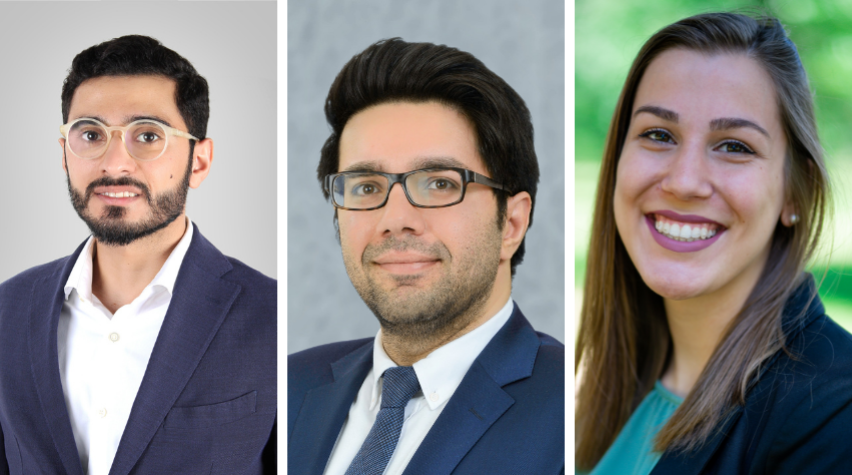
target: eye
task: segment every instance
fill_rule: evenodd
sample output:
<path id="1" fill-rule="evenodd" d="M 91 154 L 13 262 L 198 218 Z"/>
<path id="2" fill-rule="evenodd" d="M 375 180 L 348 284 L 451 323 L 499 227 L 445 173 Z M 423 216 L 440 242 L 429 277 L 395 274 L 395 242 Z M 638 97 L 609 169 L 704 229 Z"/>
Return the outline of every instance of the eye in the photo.
<path id="1" fill-rule="evenodd" d="M 667 143 L 674 143 L 674 140 L 670 133 L 662 129 L 651 129 L 640 134 L 639 136 L 656 142 Z"/>
<path id="2" fill-rule="evenodd" d="M 153 132 L 141 132 L 136 137 L 136 141 L 143 143 L 151 143 L 156 141 L 160 139 L 159 135 Z"/>
<path id="3" fill-rule="evenodd" d="M 435 178 L 429 183 L 428 188 L 438 190 L 450 190 L 457 189 L 458 185 L 452 181 L 448 179 L 444 178 Z"/>
<path id="4" fill-rule="evenodd" d="M 364 183 L 356 185 L 352 188 L 351 193 L 354 195 L 365 196 L 380 193 L 379 187 L 372 183 Z"/>
<path id="5" fill-rule="evenodd" d="M 723 143 L 716 148 L 723 152 L 729 153 L 744 154 L 748 154 L 752 155 L 756 153 L 749 147 L 745 144 L 739 141 L 734 140 L 730 140 Z"/>
<path id="6" fill-rule="evenodd" d="M 84 131 L 81 135 L 81 136 L 83 140 L 93 142 L 98 140 L 101 139 L 101 134 L 96 131 L 92 130 L 88 131 Z"/>

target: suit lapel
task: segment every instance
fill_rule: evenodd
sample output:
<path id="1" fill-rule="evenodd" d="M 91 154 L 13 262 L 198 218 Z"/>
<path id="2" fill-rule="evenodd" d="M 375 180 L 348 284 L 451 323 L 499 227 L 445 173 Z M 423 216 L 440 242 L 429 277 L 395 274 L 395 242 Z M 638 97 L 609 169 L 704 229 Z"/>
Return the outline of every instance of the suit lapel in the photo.
<path id="1" fill-rule="evenodd" d="M 39 402 L 51 435 L 66 473 L 82 475 L 82 468 L 77 449 L 63 392 L 59 370 L 57 339 L 57 329 L 64 298 L 64 287 L 73 266 L 82 249 L 82 244 L 73 255 L 66 259 L 60 270 L 48 277 L 36 282 L 33 287 L 29 325 L 28 340 L 32 369 Z"/>
<path id="2" fill-rule="evenodd" d="M 351 406 L 363 382 L 372 366 L 372 351 L 373 345 L 372 341 L 332 364 L 333 382 L 316 388 L 308 392 L 295 422 L 288 449 L 289 469 L 294 473 L 309 475 L 322 475 L 334 445 Z"/>
<path id="3" fill-rule="evenodd" d="M 220 278 L 232 268 L 229 261 L 202 237 L 196 226 L 190 247 L 184 259 L 175 284 L 173 296 L 150 358 L 110 471 L 110 475 L 127 474 L 139 459 L 192 375 L 240 291 L 240 286 Z"/>
<path id="4" fill-rule="evenodd" d="M 451 473 L 487 430 L 514 404 L 514 400 L 502 387 L 531 375 L 540 341 L 516 304 L 512 316 L 493 338 L 475 361 L 408 464 L 404 474 L 445 475 Z"/>

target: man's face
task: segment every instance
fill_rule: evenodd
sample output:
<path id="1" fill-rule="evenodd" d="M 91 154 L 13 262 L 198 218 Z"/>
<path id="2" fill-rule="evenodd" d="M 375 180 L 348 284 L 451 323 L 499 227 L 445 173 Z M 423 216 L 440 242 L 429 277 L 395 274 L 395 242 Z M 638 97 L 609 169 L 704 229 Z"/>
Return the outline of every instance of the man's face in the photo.
<path id="1" fill-rule="evenodd" d="M 188 139 L 174 136 L 168 137 L 168 145 L 162 156 L 152 161 L 138 161 L 129 155 L 118 132 L 112 132 L 112 139 L 106 152 L 99 158 L 88 160 L 77 157 L 67 146 L 65 139 L 59 139 L 63 149 L 63 168 L 66 172 L 73 206 L 99 242 L 108 245 L 126 245 L 166 227 L 184 213 L 187 192 L 192 176 L 192 161 L 190 157 L 190 143 Z M 82 118 L 93 118 L 108 126 L 123 126 L 141 118 L 153 119 L 182 131 L 188 131 L 174 100 L 176 84 L 173 80 L 156 76 L 124 76 L 120 77 L 100 77 L 84 81 L 74 93 L 69 113 L 69 122 Z"/>
<path id="2" fill-rule="evenodd" d="M 492 291 L 501 259 L 502 232 L 497 218 L 497 200 L 491 188 L 471 182 L 461 203 L 448 207 L 431 209 L 414 207 L 408 201 L 400 184 L 393 186 L 385 207 L 368 211 L 338 210 L 338 218 L 342 251 L 348 274 L 355 288 L 380 321 L 384 331 L 412 336 L 430 334 L 465 323 L 481 312 Z M 479 155 L 473 128 L 468 119 L 453 109 L 436 102 L 417 103 L 399 102 L 378 105 L 361 111 L 349 120 L 341 134 L 339 171 L 369 170 L 390 173 L 401 173 L 434 166 L 456 166 L 490 176 Z"/>

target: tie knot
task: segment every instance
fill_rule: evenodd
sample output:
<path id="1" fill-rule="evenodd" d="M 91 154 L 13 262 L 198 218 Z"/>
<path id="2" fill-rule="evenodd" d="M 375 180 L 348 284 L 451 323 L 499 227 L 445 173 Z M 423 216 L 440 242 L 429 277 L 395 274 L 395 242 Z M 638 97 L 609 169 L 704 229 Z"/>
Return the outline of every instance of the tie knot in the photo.
<path id="1" fill-rule="evenodd" d="M 381 407 L 404 407 L 407 403 L 417 392 L 420 388 L 419 382 L 412 366 L 399 366 L 386 369 L 383 375 L 383 383 Z"/>

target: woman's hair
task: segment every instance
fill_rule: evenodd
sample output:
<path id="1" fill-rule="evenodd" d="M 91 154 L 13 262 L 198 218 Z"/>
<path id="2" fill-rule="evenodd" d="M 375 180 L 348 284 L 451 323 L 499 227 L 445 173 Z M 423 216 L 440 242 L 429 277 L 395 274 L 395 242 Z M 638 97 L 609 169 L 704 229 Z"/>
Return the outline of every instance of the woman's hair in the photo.
<path id="1" fill-rule="evenodd" d="M 690 17 L 663 28 L 645 43 L 630 68 L 609 128 L 598 186 L 588 259 L 580 327 L 576 345 L 575 372 L 583 368 L 576 406 L 576 466 L 584 471 L 594 467 L 608 449 L 628 419 L 661 376 L 671 356 L 672 343 L 662 299 L 645 284 L 633 264 L 617 231 L 613 208 L 617 166 L 629 126 L 636 91 L 646 69 L 662 52 L 677 48 L 709 55 L 726 54 L 745 55 L 760 64 L 772 79 L 775 88 L 781 123 L 787 139 L 785 166 L 785 198 L 793 203 L 799 222 L 790 228 L 778 223 L 772 236 L 769 257 L 758 281 L 739 313 L 735 316 L 693 388 L 656 437 L 655 450 L 694 450 L 708 439 L 738 404 L 743 404 L 748 387 L 769 357 L 785 347 L 780 315 L 787 299 L 801 282 L 805 263 L 814 253 L 828 208 L 829 184 L 817 132 L 808 80 L 796 50 L 778 19 L 730 13 L 712 13 Z"/>

